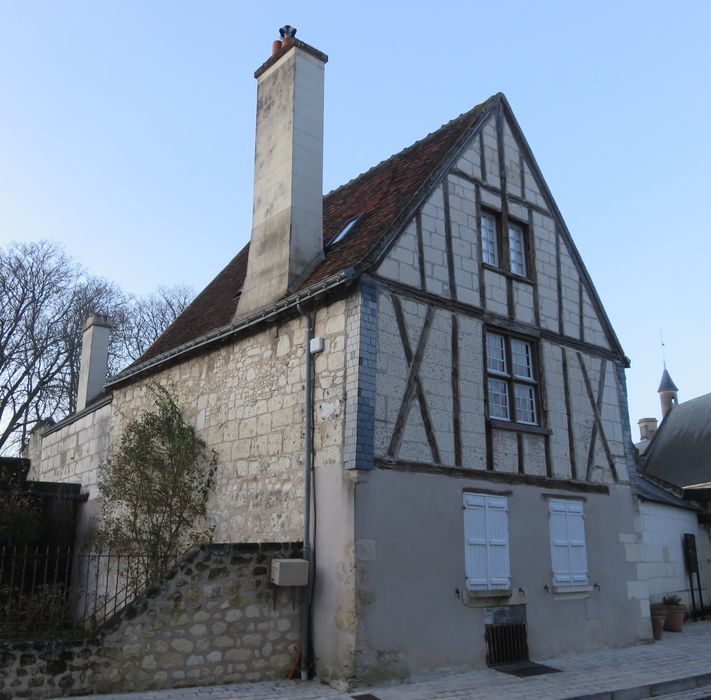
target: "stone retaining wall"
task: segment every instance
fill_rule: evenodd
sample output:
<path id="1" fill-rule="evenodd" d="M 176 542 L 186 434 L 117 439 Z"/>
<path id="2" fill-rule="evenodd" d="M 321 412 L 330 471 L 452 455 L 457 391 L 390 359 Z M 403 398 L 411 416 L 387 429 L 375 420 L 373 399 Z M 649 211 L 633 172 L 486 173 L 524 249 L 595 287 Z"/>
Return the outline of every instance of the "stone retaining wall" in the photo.
<path id="1" fill-rule="evenodd" d="M 300 634 L 299 625 L 302 591 L 294 589 L 279 589 L 271 585 L 269 578 L 271 559 L 300 556 L 301 543 L 212 544 L 194 550 L 158 585 L 148 590 L 105 625 L 95 638 L 76 641 L 0 641 L 0 700 L 16 698 L 42 698 L 103 692 L 124 692 L 194 685 L 285 678 L 294 660 Z"/>

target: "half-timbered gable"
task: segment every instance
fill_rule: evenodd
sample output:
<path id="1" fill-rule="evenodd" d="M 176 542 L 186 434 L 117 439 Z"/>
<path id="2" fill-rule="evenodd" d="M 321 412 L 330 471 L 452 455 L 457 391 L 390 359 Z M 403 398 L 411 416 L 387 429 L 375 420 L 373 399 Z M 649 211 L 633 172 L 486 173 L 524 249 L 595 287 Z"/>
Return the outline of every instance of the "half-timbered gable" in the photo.
<path id="1" fill-rule="evenodd" d="M 624 422 L 619 369 L 627 363 L 577 251 L 526 142 L 503 95 L 493 99 L 445 161 L 446 166 L 402 230 L 391 242 L 374 274 L 380 279 L 378 323 L 378 394 L 375 411 L 376 459 L 425 463 L 609 483 L 626 477 L 627 456 L 620 424 Z M 523 352 L 526 366 L 515 364 Z"/>

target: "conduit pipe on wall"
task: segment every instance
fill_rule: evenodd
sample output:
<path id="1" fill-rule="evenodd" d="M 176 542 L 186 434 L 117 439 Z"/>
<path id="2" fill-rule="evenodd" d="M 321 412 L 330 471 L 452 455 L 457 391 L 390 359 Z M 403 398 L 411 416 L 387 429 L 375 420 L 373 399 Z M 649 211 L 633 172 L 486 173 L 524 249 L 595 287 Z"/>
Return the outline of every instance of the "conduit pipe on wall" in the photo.
<path id="1" fill-rule="evenodd" d="M 305 310 L 302 305 L 298 303 L 297 308 L 306 321 L 306 332 L 305 347 L 306 351 L 305 404 L 304 476 L 304 520 L 303 559 L 309 562 L 309 580 L 304 592 L 302 607 L 301 626 L 302 633 L 301 646 L 301 680 L 308 680 L 310 656 L 311 591 L 314 574 L 312 562 L 311 533 L 311 481 L 313 462 L 313 357 L 311 350 L 311 342 L 314 332 L 313 315 Z"/>

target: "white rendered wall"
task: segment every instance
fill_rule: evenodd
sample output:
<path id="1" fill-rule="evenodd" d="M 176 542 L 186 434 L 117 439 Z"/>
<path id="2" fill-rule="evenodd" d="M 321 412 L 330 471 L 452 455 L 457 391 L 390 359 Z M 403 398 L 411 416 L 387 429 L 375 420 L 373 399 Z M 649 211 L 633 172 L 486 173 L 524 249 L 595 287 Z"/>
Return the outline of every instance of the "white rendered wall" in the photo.
<path id="1" fill-rule="evenodd" d="M 663 595 L 676 594 L 682 597 L 684 603 L 690 607 L 689 580 L 684 561 L 682 541 L 684 533 L 693 533 L 697 539 L 697 550 L 700 561 L 708 549 L 708 537 L 706 529 L 700 532 L 695 512 L 676 507 L 643 501 L 640 505 L 642 529 L 642 540 L 638 555 L 640 563 L 638 567 L 640 577 L 648 582 L 651 602 L 661 602 Z M 708 600 L 708 594 L 704 590 L 704 598 Z"/>

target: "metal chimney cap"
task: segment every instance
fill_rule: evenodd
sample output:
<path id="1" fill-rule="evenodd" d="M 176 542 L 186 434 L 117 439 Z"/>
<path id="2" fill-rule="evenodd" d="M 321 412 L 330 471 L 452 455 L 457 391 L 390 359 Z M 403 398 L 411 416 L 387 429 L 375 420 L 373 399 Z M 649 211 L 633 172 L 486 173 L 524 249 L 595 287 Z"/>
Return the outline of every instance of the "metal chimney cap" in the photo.
<path id="1" fill-rule="evenodd" d="M 285 25 L 285 26 L 279 29 L 279 31 L 281 38 L 294 38 L 296 34 L 297 30 L 296 28 L 289 25 Z"/>

